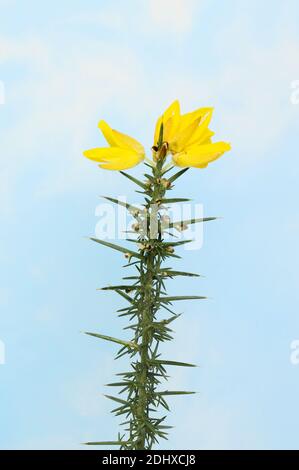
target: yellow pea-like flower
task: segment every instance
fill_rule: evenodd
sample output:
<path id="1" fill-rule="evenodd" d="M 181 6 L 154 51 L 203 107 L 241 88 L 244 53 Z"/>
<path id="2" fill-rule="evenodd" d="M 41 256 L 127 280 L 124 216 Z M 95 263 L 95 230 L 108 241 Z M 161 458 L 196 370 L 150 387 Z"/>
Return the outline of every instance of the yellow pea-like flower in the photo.
<path id="1" fill-rule="evenodd" d="M 179 102 L 176 99 L 167 109 L 162 116 L 158 119 L 155 130 L 154 143 L 154 148 L 158 145 L 159 141 L 161 126 L 163 122 L 163 142 L 167 143 L 168 152 L 172 154 L 172 159 L 174 164 L 181 167 L 188 167 L 205 168 L 208 164 L 221 156 L 231 148 L 230 144 L 224 142 L 212 143 L 211 138 L 214 134 L 208 127 L 212 118 L 213 108 L 206 107 L 181 115 Z"/>
<path id="2" fill-rule="evenodd" d="M 216 143 L 210 143 L 197 145 L 193 145 L 189 147 L 185 150 L 177 154 L 173 155 L 173 160 L 176 165 L 182 167 L 187 167 L 204 168 L 208 166 L 208 164 L 222 156 L 225 152 L 230 150 L 231 148 L 230 144 L 223 142 L 218 142 Z"/>
<path id="3" fill-rule="evenodd" d="M 140 163 L 145 158 L 145 151 L 143 146 L 135 139 L 111 128 L 105 121 L 101 120 L 98 125 L 110 147 L 94 148 L 83 152 L 83 155 L 93 161 L 100 162 L 100 167 L 104 169 L 113 170 L 123 170 L 131 168 Z"/>
<path id="4" fill-rule="evenodd" d="M 178 100 L 175 100 L 167 109 L 162 116 L 159 117 L 156 124 L 154 138 L 154 146 L 157 146 L 159 141 L 161 125 L 163 121 L 163 141 L 167 142 L 171 141 L 175 134 L 178 128 L 180 112 L 180 105 Z"/>

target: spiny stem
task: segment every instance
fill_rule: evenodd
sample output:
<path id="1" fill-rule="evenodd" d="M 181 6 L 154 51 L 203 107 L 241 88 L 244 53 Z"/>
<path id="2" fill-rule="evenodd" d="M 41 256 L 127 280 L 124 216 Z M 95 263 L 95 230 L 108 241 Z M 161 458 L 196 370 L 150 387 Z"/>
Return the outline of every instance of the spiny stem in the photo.
<path id="1" fill-rule="evenodd" d="M 140 372 L 137 378 L 137 383 L 139 384 L 138 399 L 138 403 L 137 407 L 138 413 L 137 415 L 139 423 L 139 433 L 136 444 L 136 449 L 145 449 L 146 430 L 144 426 L 148 417 L 147 386 L 148 385 L 149 349 L 151 339 L 150 336 L 150 327 L 153 321 L 152 302 L 152 284 L 153 280 L 152 275 L 152 255 L 150 254 L 147 258 L 144 289 L 144 303 L 140 319 L 140 325 L 142 332 L 142 340 L 140 348 Z"/>
<path id="2" fill-rule="evenodd" d="M 164 212 L 166 204 L 184 200 L 180 198 L 165 198 L 165 193 L 173 187 L 173 182 L 185 173 L 185 169 L 174 174 L 169 178 L 165 178 L 165 162 L 168 148 L 161 135 L 158 147 L 153 147 L 155 164 L 151 168 L 151 174 L 145 173 L 146 181 L 140 181 L 128 174 L 122 173 L 143 190 L 145 201 L 142 209 L 126 203 L 126 209 L 131 210 L 135 221 L 131 228 L 138 234 L 137 238 L 129 238 L 128 241 L 136 243 L 139 250 L 132 250 L 107 241 L 92 238 L 95 242 L 125 254 L 129 261 L 126 267 L 134 267 L 137 271 L 135 276 L 127 276 L 123 279 L 134 281 L 132 283 L 104 287 L 104 290 L 113 290 L 128 302 L 128 306 L 117 311 L 120 317 L 128 316 L 130 323 L 125 329 L 133 330 L 134 335 L 131 341 L 113 337 L 100 333 L 86 333 L 94 337 L 122 345 L 115 359 L 128 355 L 131 359 L 131 370 L 116 375 L 122 377 L 117 382 L 108 384 L 108 386 L 121 387 L 119 394 L 125 394 L 125 397 L 105 395 L 118 406 L 111 411 L 117 416 L 124 416 L 126 420 L 121 423 L 125 428 L 125 434 L 119 433 L 117 439 L 109 443 L 120 446 L 120 450 L 150 450 L 160 438 L 167 439 L 169 426 L 163 424 L 166 416 L 158 417 L 153 413 L 162 407 L 168 411 L 170 410 L 165 397 L 172 395 L 182 395 L 194 392 L 172 390 L 158 390 L 160 383 L 168 378 L 166 367 L 194 367 L 191 363 L 170 360 L 162 358 L 159 349 L 160 343 L 172 339 L 169 324 L 179 316 L 172 309 L 172 302 L 177 300 L 202 299 L 202 296 L 167 296 L 165 281 L 179 275 L 195 276 L 195 274 L 182 271 L 174 271 L 163 262 L 174 255 L 174 248 L 187 241 L 165 242 L 164 236 L 166 224 L 173 228 L 177 225 L 184 230 L 186 224 L 199 222 L 212 219 L 192 219 L 185 221 L 171 222 Z M 172 315 L 168 318 L 156 319 L 156 317 L 162 308 Z M 90 445 L 106 445 L 107 441 L 89 442 Z M 110 202 L 124 204 L 113 198 L 108 198 Z"/>
<path id="3" fill-rule="evenodd" d="M 149 218 L 150 222 L 147 231 L 146 237 L 148 242 L 153 242 L 153 248 L 145 255 L 146 259 L 141 261 L 141 283 L 144 292 L 139 319 L 140 328 L 142 337 L 140 348 L 140 360 L 137 364 L 137 380 L 138 396 L 136 416 L 139 424 L 136 442 L 136 449 L 141 450 L 146 448 L 146 425 L 149 420 L 149 412 L 148 393 L 154 391 L 151 386 L 152 380 L 148 374 L 149 370 L 150 348 L 153 339 L 152 328 L 154 317 L 154 308 L 155 299 L 160 296 L 160 284 L 157 285 L 157 291 L 155 291 L 154 284 L 154 277 L 155 271 L 158 271 L 160 267 L 160 258 L 154 250 L 159 240 L 151 240 L 152 229 L 151 224 L 157 224 L 158 220 L 158 210 L 156 202 L 164 196 L 165 190 L 161 185 L 160 180 L 162 171 L 163 161 L 157 163 L 156 167 L 153 167 L 153 190 L 151 199 L 146 206 L 148 212 L 150 212 Z"/>

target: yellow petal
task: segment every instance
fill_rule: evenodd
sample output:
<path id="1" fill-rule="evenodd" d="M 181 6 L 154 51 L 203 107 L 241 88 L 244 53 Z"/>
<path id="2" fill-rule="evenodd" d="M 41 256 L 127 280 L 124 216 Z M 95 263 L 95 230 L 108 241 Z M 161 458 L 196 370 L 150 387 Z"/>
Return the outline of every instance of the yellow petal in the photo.
<path id="1" fill-rule="evenodd" d="M 180 130 L 182 130 L 189 126 L 191 124 L 196 120 L 200 119 L 200 123 L 202 122 L 205 117 L 205 116 L 209 116 L 209 120 L 207 124 L 208 125 L 211 119 L 213 111 L 213 107 L 205 107 L 203 108 L 199 108 L 196 110 L 192 112 L 184 114 L 180 116 Z"/>
<path id="2" fill-rule="evenodd" d="M 209 129 L 204 129 L 199 126 L 193 134 L 187 143 L 184 150 L 188 150 L 189 147 L 194 146 L 202 145 L 204 144 L 211 143 L 210 141 L 211 137 L 215 134 Z"/>
<path id="3" fill-rule="evenodd" d="M 126 158 L 136 154 L 136 152 L 132 150 L 120 148 L 121 147 L 105 147 L 103 148 L 94 148 L 83 152 L 83 155 L 91 160 L 99 162 L 102 162 L 112 160 L 116 158 Z"/>
<path id="4" fill-rule="evenodd" d="M 196 145 L 189 147 L 186 151 L 173 155 L 173 160 L 176 165 L 182 167 L 193 167 L 204 168 L 211 162 L 223 155 L 223 153 L 231 149 L 230 144 L 223 142 L 216 143 L 201 145 Z"/>
<path id="5" fill-rule="evenodd" d="M 124 148 L 133 150 L 143 155 L 145 154 L 144 147 L 135 139 L 129 136 L 111 128 L 104 120 L 101 120 L 98 125 L 108 143 L 112 146 Z"/>
<path id="6" fill-rule="evenodd" d="M 103 120 L 101 120 L 98 125 L 98 126 L 102 132 L 106 140 L 109 144 L 111 146 L 117 146 L 117 144 L 115 139 L 113 135 L 113 132 L 110 126 Z"/>
<path id="7" fill-rule="evenodd" d="M 99 167 L 103 169 L 112 170 L 124 170 L 129 169 L 137 165 L 140 161 L 141 160 L 136 160 L 136 158 L 127 158 L 125 159 L 114 159 L 113 161 L 105 163 L 100 164 Z"/>
<path id="8" fill-rule="evenodd" d="M 109 147 L 105 148 L 96 148 L 88 150 L 83 152 L 84 156 L 94 161 L 103 163 L 102 168 L 113 169 L 125 169 L 133 167 L 139 163 L 143 160 L 143 156 L 133 150 L 116 147 Z"/>
<path id="9" fill-rule="evenodd" d="M 141 155 L 144 155 L 145 153 L 144 147 L 135 139 L 127 135 L 115 130 L 113 130 L 113 135 L 117 142 L 117 145 L 122 147 L 125 148 L 132 149 L 134 150 Z"/>
<path id="10" fill-rule="evenodd" d="M 211 138 L 214 134 L 214 132 L 207 130 L 203 137 L 201 138 L 199 143 L 197 142 L 196 144 L 197 146 L 200 142 L 200 145 L 210 144 L 212 143 Z"/>
<path id="11" fill-rule="evenodd" d="M 179 117 L 179 125 L 173 138 L 170 142 L 170 149 L 172 153 L 177 153 L 181 152 L 191 145 L 202 143 L 207 140 L 207 138 L 213 134 L 208 128 L 210 121 L 212 116 L 213 108 L 200 108 L 193 112 L 187 113 Z"/>
<path id="12" fill-rule="evenodd" d="M 177 133 L 179 129 L 180 123 L 180 116 L 178 114 L 171 116 L 165 123 L 163 129 L 163 139 L 164 141 L 169 143 L 173 140 Z"/>
<path id="13" fill-rule="evenodd" d="M 178 153 L 184 150 L 188 144 L 194 133 L 195 133 L 199 123 L 199 118 L 198 118 L 192 122 L 185 128 L 177 134 L 177 135 L 170 144 L 170 151 L 173 153 Z"/>
<path id="14" fill-rule="evenodd" d="M 191 146 L 195 145 L 202 144 L 206 139 L 214 134 L 211 130 L 208 129 L 209 124 L 211 120 L 213 111 L 213 108 L 205 108 L 206 112 L 202 114 L 200 119 L 199 124 L 196 130 L 188 141 L 187 146 Z"/>
<path id="15" fill-rule="evenodd" d="M 175 118 L 179 116 L 180 110 L 179 100 L 175 100 L 158 119 L 156 124 L 154 138 L 154 145 L 157 145 L 159 139 L 160 129 L 163 120 L 164 131 L 163 138 L 164 141 L 167 141 L 167 134 L 170 130 L 170 126 L 166 123 L 172 118 L 174 118 L 172 123 L 173 125 L 176 123 Z"/>

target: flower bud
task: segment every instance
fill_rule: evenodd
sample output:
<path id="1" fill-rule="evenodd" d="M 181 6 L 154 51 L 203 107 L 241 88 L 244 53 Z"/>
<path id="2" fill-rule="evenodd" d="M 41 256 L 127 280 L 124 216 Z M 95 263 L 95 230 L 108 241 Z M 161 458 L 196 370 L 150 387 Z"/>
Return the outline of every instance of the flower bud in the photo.
<path id="1" fill-rule="evenodd" d="M 147 180 L 146 179 L 145 184 L 147 187 L 148 188 L 150 189 L 152 186 L 152 182 Z"/>
<path id="2" fill-rule="evenodd" d="M 140 225 L 138 223 L 134 223 L 133 225 L 132 223 L 132 229 L 136 232 L 138 232 L 140 229 Z"/>
<path id="3" fill-rule="evenodd" d="M 161 181 L 162 186 L 166 189 L 169 189 L 171 187 L 171 183 L 168 179 L 164 178 L 162 178 Z"/>
<path id="4" fill-rule="evenodd" d="M 183 224 L 180 225 L 179 230 L 182 231 L 187 230 L 188 229 L 188 225 L 183 223 Z"/>
<path id="5" fill-rule="evenodd" d="M 128 258 L 129 263 L 132 256 L 132 254 L 130 253 L 125 253 L 125 255 L 124 255 L 127 260 Z"/>
<path id="6" fill-rule="evenodd" d="M 160 148 L 156 150 L 155 151 L 156 147 L 153 147 L 153 152 L 154 150 L 153 157 L 156 162 L 160 160 L 163 160 L 166 156 L 167 155 L 169 146 L 167 142 L 163 142 Z"/>

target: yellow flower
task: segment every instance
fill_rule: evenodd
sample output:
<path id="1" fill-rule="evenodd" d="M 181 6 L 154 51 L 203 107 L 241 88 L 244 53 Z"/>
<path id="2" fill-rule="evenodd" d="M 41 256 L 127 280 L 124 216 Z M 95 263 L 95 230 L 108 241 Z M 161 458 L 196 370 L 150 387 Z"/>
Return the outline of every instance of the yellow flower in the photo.
<path id="1" fill-rule="evenodd" d="M 98 148 L 94 148 L 83 152 L 84 156 L 94 161 L 102 163 L 99 166 L 104 169 L 115 170 L 123 170 L 131 168 L 138 164 L 144 159 L 145 153 L 144 147 L 135 139 L 111 128 L 105 121 L 101 120 L 98 125 L 110 147 Z"/>
<path id="2" fill-rule="evenodd" d="M 175 100 L 159 119 L 156 124 L 154 139 L 154 148 L 158 146 L 161 126 L 163 122 L 163 142 L 167 142 L 168 150 L 172 155 L 172 158 L 175 165 L 182 167 L 191 167 L 204 168 L 211 162 L 218 158 L 231 148 L 230 144 L 223 142 L 212 143 L 211 138 L 214 134 L 208 127 L 212 117 L 213 108 L 200 108 L 192 112 L 181 115 L 179 102 Z"/>

